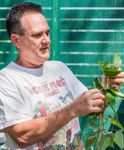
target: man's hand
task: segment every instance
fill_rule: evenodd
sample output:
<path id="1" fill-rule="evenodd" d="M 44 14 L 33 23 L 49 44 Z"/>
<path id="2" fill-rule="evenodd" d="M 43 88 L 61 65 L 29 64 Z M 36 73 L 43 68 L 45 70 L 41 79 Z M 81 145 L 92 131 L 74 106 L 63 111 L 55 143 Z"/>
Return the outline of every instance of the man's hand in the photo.
<path id="1" fill-rule="evenodd" d="M 85 92 L 72 104 L 73 106 L 71 107 L 74 107 L 76 116 L 83 116 L 87 115 L 91 113 L 94 113 L 103 111 L 103 110 L 105 103 L 105 96 L 100 90 L 96 89 L 92 89 L 90 90 Z"/>
<path id="2" fill-rule="evenodd" d="M 118 90 L 119 90 L 122 83 L 123 85 L 124 81 L 124 72 L 119 73 L 117 76 L 111 78 L 110 80 L 111 82 L 110 81 L 111 85 L 110 85 L 113 89 Z"/>
<path id="3" fill-rule="evenodd" d="M 117 75 L 113 77 L 109 78 L 109 80 L 108 80 L 107 76 L 103 75 L 103 79 L 102 77 L 103 81 L 104 82 L 102 82 L 105 87 L 111 87 L 116 90 L 119 90 L 122 83 L 123 85 L 124 81 L 124 72 L 122 72 Z"/>

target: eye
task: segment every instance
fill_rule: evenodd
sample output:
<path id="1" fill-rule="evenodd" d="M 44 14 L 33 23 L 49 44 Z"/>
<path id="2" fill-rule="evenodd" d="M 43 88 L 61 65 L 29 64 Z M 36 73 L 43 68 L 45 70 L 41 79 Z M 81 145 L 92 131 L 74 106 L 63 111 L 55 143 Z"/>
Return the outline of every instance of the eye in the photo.
<path id="1" fill-rule="evenodd" d="M 33 35 L 33 37 L 37 38 L 41 37 L 41 34 L 40 33 L 38 34 Z"/>
<path id="2" fill-rule="evenodd" d="M 50 33 L 50 29 L 49 28 L 46 32 L 46 34 L 48 37 Z"/>
<path id="3" fill-rule="evenodd" d="M 47 33 L 46 31 L 46 35 L 49 36 L 50 32 L 49 30 Z"/>

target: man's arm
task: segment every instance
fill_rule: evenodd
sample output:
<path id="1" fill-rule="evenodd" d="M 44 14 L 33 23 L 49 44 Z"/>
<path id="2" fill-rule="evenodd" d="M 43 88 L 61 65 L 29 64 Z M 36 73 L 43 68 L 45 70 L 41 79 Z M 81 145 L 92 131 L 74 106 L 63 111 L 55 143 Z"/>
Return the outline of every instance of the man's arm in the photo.
<path id="1" fill-rule="evenodd" d="M 101 112 L 103 107 L 100 107 L 104 105 L 104 101 L 105 97 L 104 96 L 100 91 L 96 89 L 93 89 L 85 92 L 72 103 L 69 105 L 58 111 L 43 117 L 39 117 L 39 118 L 21 123 L 8 127 L 4 130 L 4 131 L 8 133 L 19 146 L 19 147 L 23 148 L 33 144 L 36 143 L 41 142 L 45 143 L 51 136 L 65 125 L 74 118 L 80 115 L 80 116 L 84 116 L 90 113 L 97 112 Z"/>

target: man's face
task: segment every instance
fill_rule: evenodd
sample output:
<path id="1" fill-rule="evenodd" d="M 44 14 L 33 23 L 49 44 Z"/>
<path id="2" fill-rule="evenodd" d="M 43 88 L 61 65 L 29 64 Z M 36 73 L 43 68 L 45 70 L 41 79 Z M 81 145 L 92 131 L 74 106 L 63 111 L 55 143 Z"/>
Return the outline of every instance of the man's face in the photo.
<path id="1" fill-rule="evenodd" d="M 50 43 L 49 28 L 48 24 L 44 16 L 39 13 L 25 13 L 22 17 L 21 19 L 21 23 L 24 30 L 24 35 L 18 35 L 18 41 L 19 41 L 17 45 L 16 46 L 18 50 L 19 54 L 19 58 L 17 61 L 17 63 L 26 67 L 38 67 L 40 66 L 49 58 L 50 54 Z"/>

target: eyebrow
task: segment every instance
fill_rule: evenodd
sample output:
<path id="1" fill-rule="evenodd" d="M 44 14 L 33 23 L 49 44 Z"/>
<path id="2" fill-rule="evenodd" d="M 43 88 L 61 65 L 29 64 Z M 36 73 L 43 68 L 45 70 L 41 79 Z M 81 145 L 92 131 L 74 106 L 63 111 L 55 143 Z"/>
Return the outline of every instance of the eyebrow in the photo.
<path id="1" fill-rule="evenodd" d="M 50 32 L 50 29 L 49 29 L 45 31 L 38 31 L 34 33 L 31 34 L 34 35 L 40 34 L 44 32 Z"/>

